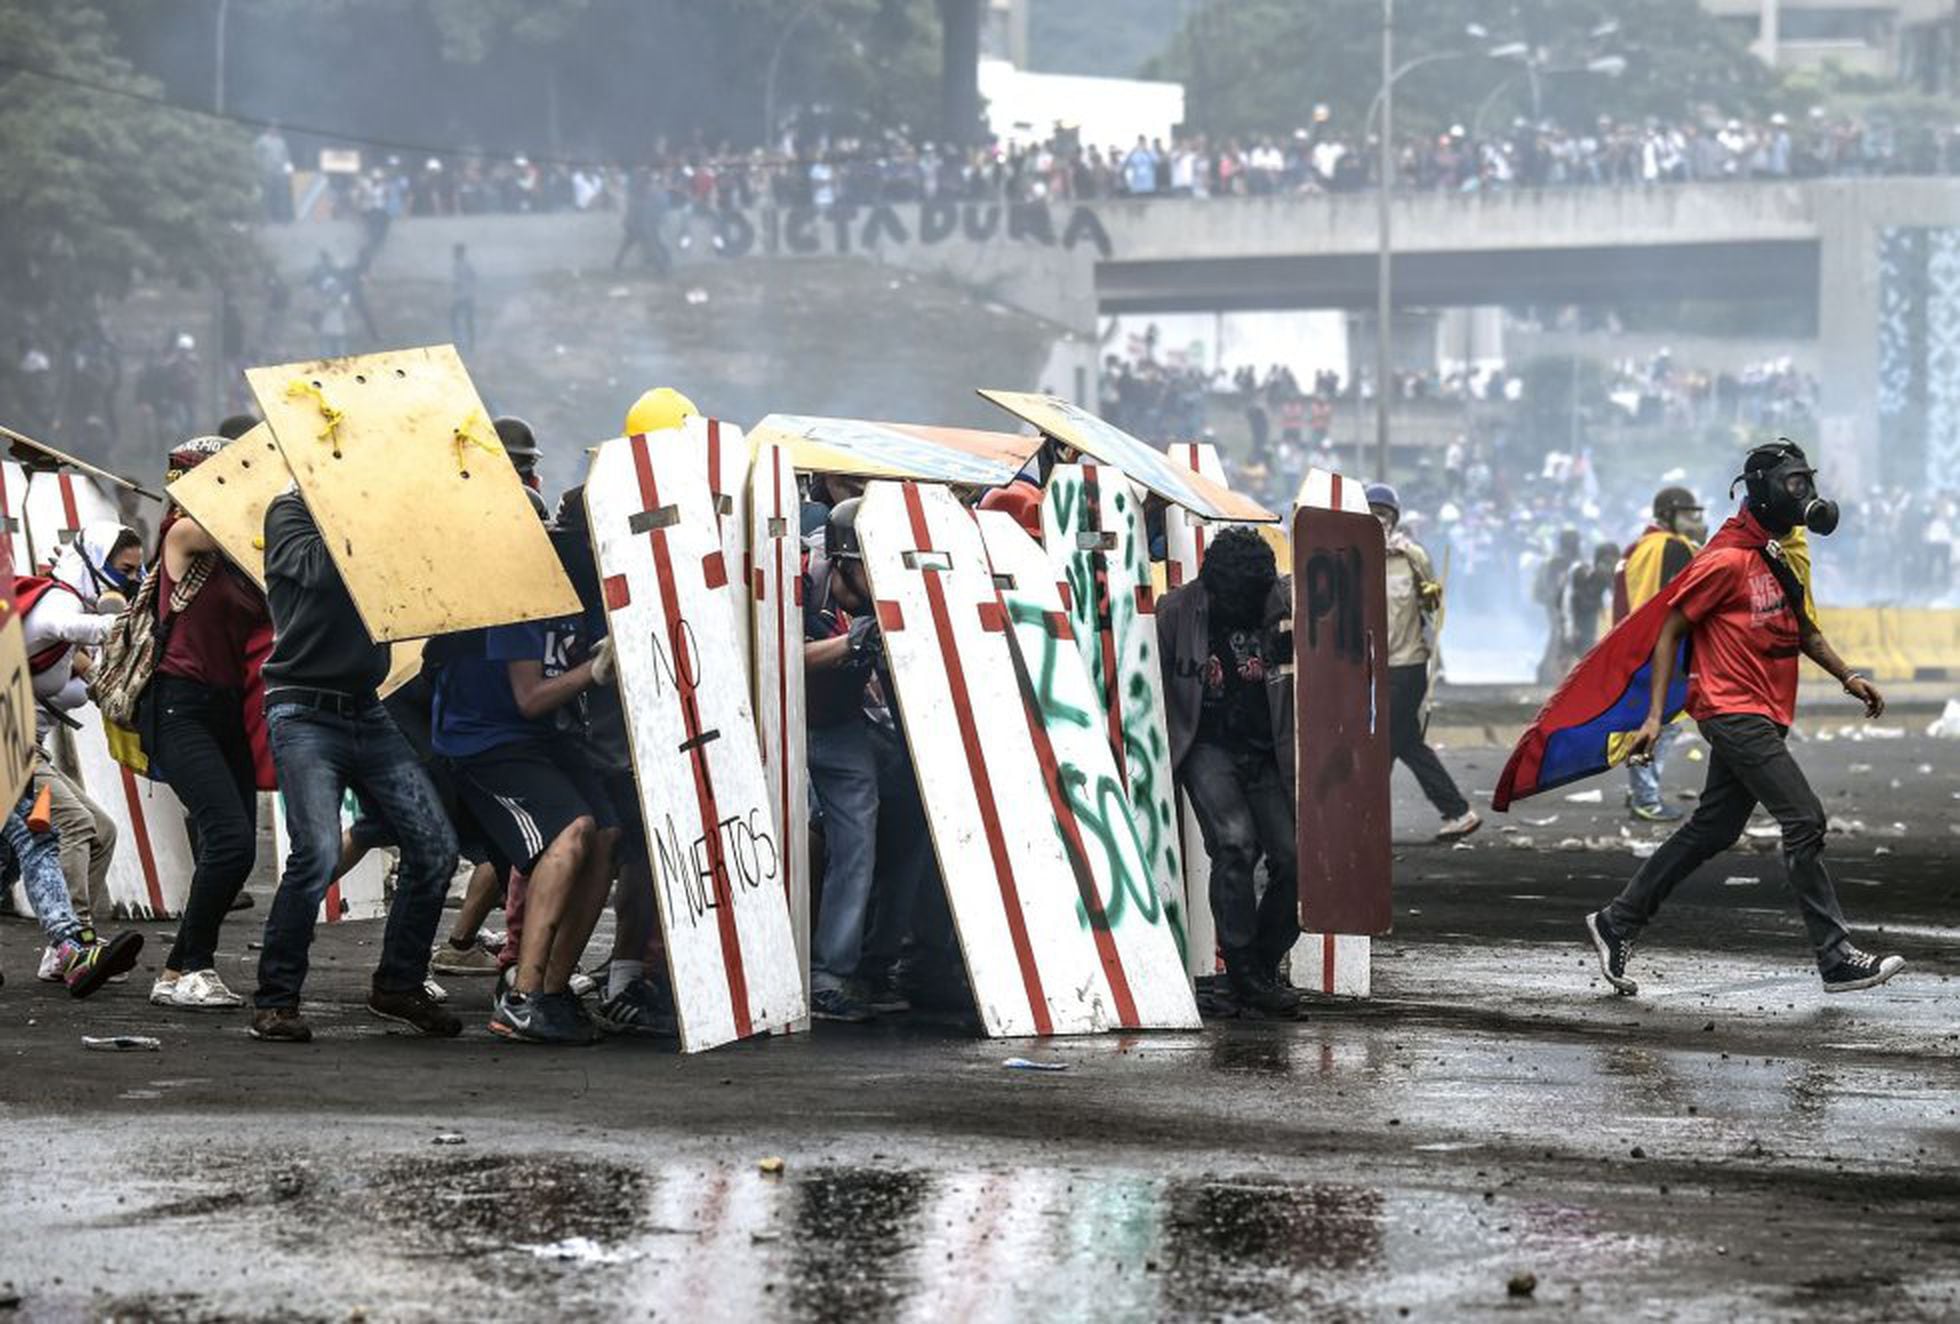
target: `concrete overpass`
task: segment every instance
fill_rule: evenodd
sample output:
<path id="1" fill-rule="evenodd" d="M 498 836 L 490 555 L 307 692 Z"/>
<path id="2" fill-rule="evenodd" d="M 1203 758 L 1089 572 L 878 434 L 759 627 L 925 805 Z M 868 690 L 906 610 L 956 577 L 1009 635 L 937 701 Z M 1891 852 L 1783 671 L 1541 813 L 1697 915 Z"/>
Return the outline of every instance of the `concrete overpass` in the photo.
<path id="1" fill-rule="evenodd" d="M 1944 391 L 1935 371 L 1946 339 L 1960 343 L 1960 293 L 1935 308 L 1935 248 L 1960 263 L 1960 178 L 1877 179 L 1404 194 L 1392 200 L 1397 303 L 1411 307 L 1664 299 L 1797 299 L 1814 308 L 1823 378 L 1824 447 L 1847 480 L 1910 479 L 1926 473 L 1936 452 L 1960 467 L 1960 436 L 1932 437 L 1925 419 L 1960 416 L 1960 401 L 1944 410 L 1888 397 L 1888 417 L 1916 419 L 1917 434 L 1880 446 L 1881 322 L 1888 320 L 1889 378 L 1916 370 L 1915 399 Z M 692 237 L 682 261 L 776 261 L 847 255 L 958 279 L 1069 330 L 1047 377 L 1059 389 L 1094 381 L 1097 315 L 1111 312 L 1372 307 L 1375 299 L 1375 203 L 1372 193 L 1211 199 L 1110 200 L 1081 205 L 944 202 L 867 207 L 824 213 L 806 207 L 674 217 L 670 242 Z M 542 277 L 555 269 L 604 269 L 618 244 L 618 216 L 586 215 L 458 217 L 400 222 L 375 263 L 374 276 L 428 279 L 446 271 L 448 244 L 466 240 L 484 278 Z M 352 226 L 294 225 L 264 232 L 281 267 L 301 272 L 323 245 L 346 255 L 359 245 Z M 1918 286 L 1881 272 L 1886 245 L 1919 255 Z M 1935 239 L 1899 248 L 1898 235 L 1907 232 Z"/>

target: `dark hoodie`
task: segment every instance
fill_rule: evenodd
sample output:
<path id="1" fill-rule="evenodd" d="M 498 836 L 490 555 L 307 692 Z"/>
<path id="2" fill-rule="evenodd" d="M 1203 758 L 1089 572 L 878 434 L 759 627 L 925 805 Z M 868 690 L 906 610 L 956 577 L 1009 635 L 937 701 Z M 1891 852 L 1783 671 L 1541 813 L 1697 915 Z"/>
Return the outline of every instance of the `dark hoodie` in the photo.
<path id="1" fill-rule="evenodd" d="M 290 491 L 274 499 L 267 508 L 264 527 L 266 593 L 274 630 L 273 649 L 263 668 L 266 688 L 295 687 L 329 691 L 356 697 L 373 695 L 389 672 L 389 647 L 372 642 L 314 520 L 300 496 Z"/>

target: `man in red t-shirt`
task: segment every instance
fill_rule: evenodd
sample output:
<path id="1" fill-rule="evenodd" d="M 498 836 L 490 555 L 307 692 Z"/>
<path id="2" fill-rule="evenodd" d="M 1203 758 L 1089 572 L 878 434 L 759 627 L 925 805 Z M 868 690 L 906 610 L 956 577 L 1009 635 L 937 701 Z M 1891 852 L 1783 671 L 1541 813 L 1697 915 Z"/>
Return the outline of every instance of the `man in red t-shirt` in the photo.
<path id="1" fill-rule="evenodd" d="M 1687 709 L 1710 746 L 1707 780 L 1693 815 L 1646 861 L 1611 905 L 1586 919 L 1606 980 L 1623 994 L 1638 991 L 1625 969 L 1635 937 L 1681 880 L 1736 841 L 1759 803 L 1777 819 L 1782 831 L 1783 859 L 1828 993 L 1850 991 L 1882 984 L 1903 967 L 1902 957 L 1868 955 L 1851 944 L 1828 871 L 1823 864 L 1827 816 L 1785 743 L 1795 706 L 1799 653 L 1826 669 L 1875 718 L 1884 711 L 1884 699 L 1868 679 L 1848 669 L 1807 615 L 1800 583 L 1776 542 L 1801 524 L 1822 535 L 1836 526 L 1836 506 L 1816 498 L 1814 472 L 1794 443 L 1782 442 L 1752 451 L 1744 471 L 1750 497 L 1722 537 L 1696 557 L 1667 589 L 1673 605 L 1652 654 L 1652 695 L 1648 717 L 1629 745 L 1632 760 L 1646 758 L 1660 737 L 1668 688 L 1682 637 L 1690 641 Z"/>

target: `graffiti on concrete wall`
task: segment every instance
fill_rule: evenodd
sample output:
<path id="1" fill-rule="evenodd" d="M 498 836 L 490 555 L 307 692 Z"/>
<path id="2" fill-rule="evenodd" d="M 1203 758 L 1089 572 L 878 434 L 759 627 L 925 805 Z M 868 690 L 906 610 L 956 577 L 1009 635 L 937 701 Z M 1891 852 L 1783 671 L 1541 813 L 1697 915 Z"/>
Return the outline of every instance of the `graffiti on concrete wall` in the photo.
<path id="1" fill-rule="evenodd" d="M 1072 251 L 1087 244 L 1104 259 L 1113 255 L 1109 234 L 1093 209 L 1079 204 L 1066 209 L 1038 203 L 937 200 L 914 205 L 841 205 L 829 207 L 797 206 L 750 211 L 724 210 L 713 217 L 713 252 L 726 259 L 754 255 L 839 256 L 909 247 L 932 247 L 952 241 L 981 244 L 1007 243 Z"/>

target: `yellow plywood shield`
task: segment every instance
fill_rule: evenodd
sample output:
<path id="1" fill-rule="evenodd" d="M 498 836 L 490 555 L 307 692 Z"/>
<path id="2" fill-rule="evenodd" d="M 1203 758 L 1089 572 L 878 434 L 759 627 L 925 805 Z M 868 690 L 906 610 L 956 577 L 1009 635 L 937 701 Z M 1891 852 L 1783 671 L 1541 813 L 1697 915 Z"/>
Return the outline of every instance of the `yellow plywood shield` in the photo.
<path id="1" fill-rule="evenodd" d="M 982 487 L 1000 486 L 1013 480 L 1039 447 L 1039 438 L 971 429 L 779 414 L 767 417 L 748 433 L 752 443 L 771 442 L 785 449 L 798 471 L 949 483 Z"/>
<path id="2" fill-rule="evenodd" d="M 576 613 L 579 603 L 453 347 L 447 345 L 247 370 L 247 379 L 373 640 L 390 641 Z"/>
<path id="3" fill-rule="evenodd" d="M 128 479 L 93 465 L 4 426 L 0 426 L 0 442 L 4 443 L 6 456 L 29 469 L 56 467 L 72 468 L 112 484 L 138 493 L 154 500 L 162 500 L 158 494 Z"/>
<path id="4" fill-rule="evenodd" d="M 264 516 L 268 504 L 294 481 L 268 425 L 261 423 L 168 486 L 165 491 L 206 531 L 232 561 L 260 587 L 264 587 Z"/>
<path id="5" fill-rule="evenodd" d="M 1162 452 L 1068 402 L 1049 395 L 982 389 L 978 394 L 1035 427 L 1044 434 L 1104 464 L 1111 465 L 1162 498 L 1206 518 L 1248 522 L 1267 522 L 1279 518 L 1256 502 L 1171 461 Z"/>

